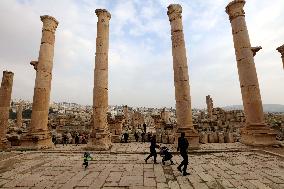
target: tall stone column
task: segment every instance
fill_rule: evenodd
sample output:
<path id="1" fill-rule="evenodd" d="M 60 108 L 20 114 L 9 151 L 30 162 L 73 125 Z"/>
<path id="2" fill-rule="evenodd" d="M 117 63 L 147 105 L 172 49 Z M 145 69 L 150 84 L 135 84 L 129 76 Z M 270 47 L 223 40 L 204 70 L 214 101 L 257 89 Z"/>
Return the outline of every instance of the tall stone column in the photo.
<path id="1" fill-rule="evenodd" d="M 58 25 L 58 21 L 54 18 L 47 15 L 45 15 L 40 17 L 43 23 L 41 43 L 40 48 L 38 61 L 32 61 L 31 64 L 36 71 L 36 75 L 34 91 L 32 110 L 31 121 L 28 134 L 21 142 L 21 145 L 30 148 L 36 148 L 36 149 L 52 147 L 51 134 L 48 128 L 48 119 L 50 96 L 52 75 L 53 61 L 54 54 L 55 32 Z"/>
<path id="2" fill-rule="evenodd" d="M 281 56 L 283 65 L 283 70 L 284 68 L 284 45 L 281 46 L 276 49 L 280 54 L 281 52 Z"/>
<path id="3" fill-rule="evenodd" d="M 211 97 L 209 96 L 211 95 L 207 95 L 206 97 L 207 111 L 208 117 L 211 121 L 212 117 L 213 111 L 212 113 L 213 109 L 213 101 Z"/>
<path id="4" fill-rule="evenodd" d="M 177 127 L 177 131 L 175 139 L 175 143 L 177 143 L 177 138 L 179 137 L 181 132 L 185 132 L 187 138 L 188 138 L 191 148 L 199 148 L 199 136 L 197 132 L 194 128 L 192 118 L 191 102 L 189 80 L 187 60 L 185 44 L 183 31 L 182 18 L 182 7 L 178 4 L 172 4 L 168 6 L 168 10 L 167 12 L 169 19 L 171 27 L 172 50 L 173 62 L 174 75 L 175 95 L 176 105 Z"/>
<path id="5" fill-rule="evenodd" d="M 89 148 L 105 150 L 109 149 L 111 146 L 111 138 L 109 129 L 107 121 L 108 101 L 108 60 L 109 38 L 109 21 L 111 17 L 110 13 L 104 9 L 96 9 L 96 14 L 98 18 L 97 27 L 96 50 L 95 63 L 94 78 L 93 101 L 93 125 L 91 137 L 88 147 Z"/>
<path id="6" fill-rule="evenodd" d="M 3 75 L 1 84 L 0 93 L 0 149 L 3 149 L 9 147 L 9 144 L 7 138 L 6 140 L 6 135 L 8 126 L 9 112 L 11 100 L 11 96 L 13 83 L 13 79 L 14 73 L 7 71 L 3 71 Z"/>
<path id="7" fill-rule="evenodd" d="M 23 106 L 22 102 L 20 102 L 17 108 L 17 109 L 16 124 L 18 128 L 21 128 L 22 126 L 22 116 Z"/>
<path id="8" fill-rule="evenodd" d="M 243 8 L 245 4 L 245 0 L 235 0 L 230 2 L 226 8 L 226 12 L 229 16 L 231 24 L 236 57 L 241 90 L 244 109 L 246 120 L 246 125 L 242 132 L 242 142 L 246 144 L 253 145 L 268 145 L 275 144 L 276 140 L 276 136 L 275 132 L 268 127 L 265 122 L 262 103 L 256 70 L 254 62 L 254 50 L 251 46 L 248 32 L 245 19 L 245 13 Z"/>

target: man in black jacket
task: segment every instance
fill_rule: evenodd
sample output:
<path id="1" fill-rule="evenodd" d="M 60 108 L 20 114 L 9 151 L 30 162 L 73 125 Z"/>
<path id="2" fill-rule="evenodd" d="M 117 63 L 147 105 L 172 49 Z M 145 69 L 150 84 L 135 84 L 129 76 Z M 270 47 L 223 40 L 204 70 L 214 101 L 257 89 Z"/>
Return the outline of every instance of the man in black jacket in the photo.
<path id="1" fill-rule="evenodd" d="M 154 163 L 157 164 L 156 157 L 157 159 L 157 153 L 155 148 L 159 148 L 159 147 L 156 143 L 156 136 L 154 135 L 151 139 L 150 151 L 150 155 L 145 159 L 146 164 L 147 162 L 147 160 L 151 157 L 153 156 L 154 158 Z"/>
<path id="2" fill-rule="evenodd" d="M 181 163 L 177 168 L 179 171 L 183 173 L 183 176 L 189 175 L 186 170 L 187 170 L 188 160 L 188 150 L 187 152 L 189 145 L 188 141 L 185 137 L 185 133 L 183 131 L 181 134 L 181 137 L 178 138 L 178 146 L 177 151 L 180 151 L 180 155 L 183 157 L 183 161 Z M 183 169 L 182 171 L 182 166 L 184 166 Z"/>

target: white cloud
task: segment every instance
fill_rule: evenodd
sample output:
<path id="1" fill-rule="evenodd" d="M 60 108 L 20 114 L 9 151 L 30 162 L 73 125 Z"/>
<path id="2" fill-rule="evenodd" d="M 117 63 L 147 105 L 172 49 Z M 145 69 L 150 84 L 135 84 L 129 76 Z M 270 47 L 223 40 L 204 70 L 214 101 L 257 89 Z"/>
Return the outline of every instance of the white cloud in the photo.
<path id="1" fill-rule="evenodd" d="M 109 97 L 110 104 L 126 104 L 140 106 L 175 106 L 171 49 L 170 26 L 167 14 L 167 6 L 171 3 L 180 3 L 183 8 L 183 22 L 189 68 L 192 101 L 193 107 L 205 107 L 205 96 L 209 94 L 213 97 L 215 106 L 222 106 L 232 104 L 241 104 L 241 98 L 230 23 L 224 10 L 229 0 L 188 1 L 184 0 L 136 1 L 94 1 L 84 0 L 79 2 L 67 0 L 55 1 L 28 0 L 24 1 L 1 0 L 0 5 L 0 21 L 1 25 L 0 36 L 0 70 L 13 70 L 15 74 L 13 93 L 14 98 L 32 99 L 35 73 L 29 62 L 37 58 L 40 43 L 42 22 L 38 19 L 40 15 L 47 14 L 54 16 L 60 23 L 56 32 L 56 40 L 52 87 L 52 101 L 70 101 L 85 104 L 92 104 L 93 76 L 96 36 L 96 26 L 97 18 L 95 14 L 95 8 L 105 8 L 109 10 L 112 16 L 110 23 L 109 78 Z M 264 0 L 249 0 L 245 6 L 246 18 L 252 45 L 260 45 L 264 48 L 257 55 L 255 59 L 263 102 L 284 104 L 283 70 L 280 55 L 275 49 L 284 43 L 284 24 L 282 8 L 284 4 L 283 0 L 276 0 L 272 3 Z"/>

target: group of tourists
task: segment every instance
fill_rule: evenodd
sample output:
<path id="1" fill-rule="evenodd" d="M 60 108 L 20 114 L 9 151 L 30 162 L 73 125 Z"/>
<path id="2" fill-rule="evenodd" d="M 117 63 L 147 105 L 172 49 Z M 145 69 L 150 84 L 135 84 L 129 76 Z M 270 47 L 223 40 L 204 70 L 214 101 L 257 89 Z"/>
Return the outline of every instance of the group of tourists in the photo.
<path id="1" fill-rule="evenodd" d="M 150 154 L 145 158 L 146 165 L 149 158 L 153 157 L 154 159 L 154 164 L 157 164 L 157 153 L 156 148 L 160 148 L 160 154 L 163 158 L 162 159 L 162 163 L 164 166 L 166 161 L 170 161 L 171 165 L 175 164 L 174 163 L 172 159 L 173 155 L 172 154 L 166 146 L 160 147 L 156 142 L 156 137 L 154 134 L 151 138 L 150 143 L 151 141 L 150 150 Z M 183 160 L 177 168 L 182 174 L 183 176 L 190 175 L 187 171 L 188 161 L 188 149 L 189 145 L 188 141 L 185 137 L 185 133 L 183 131 L 178 139 L 178 144 L 177 151 L 179 151 L 181 156 L 182 156 Z M 89 152 L 85 152 L 83 158 L 83 162 L 82 166 L 85 166 L 85 170 L 87 168 L 89 164 L 88 162 L 93 159 L 90 154 Z"/>
<path id="2" fill-rule="evenodd" d="M 183 175 L 184 176 L 189 175 L 189 173 L 187 173 L 188 157 L 188 149 L 189 145 L 188 141 L 185 137 L 185 133 L 183 131 L 178 139 L 178 144 L 177 151 L 179 151 L 181 156 L 182 156 L 183 160 L 179 166 L 177 168 Z M 160 153 L 163 158 L 162 161 L 163 165 L 165 165 L 165 161 L 170 161 L 172 165 L 173 164 L 172 157 L 173 157 L 168 148 L 164 146 L 165 147 L 160 147 L 156 142 L 156 136 L 154 135 L 151 139 L 150 151 L 150 155 L 147 156 L 145 160 L 146 164 L 149 159 L 149 158 L 153 157 L 154 161 L 154 164 L 157 164 L 157 155 L 156 148 L 160 148 Z"/>
<path id="3" fill-rule="evenodd" d="M 77 146 L 80 144 L 85 144 L 87 143 L 87 139 L 88 139 L 87 135 L 83 134 L 81 134 L 77 132 L 72 135 L 69 133 L 65 132 L 61 135 L 61 137 L 56 136 L 58 135 L 52 135 L 52 141 L 56 147 L 56 144 L 63 144 L 63 146 L 69 144 L 75 144 Z"/>

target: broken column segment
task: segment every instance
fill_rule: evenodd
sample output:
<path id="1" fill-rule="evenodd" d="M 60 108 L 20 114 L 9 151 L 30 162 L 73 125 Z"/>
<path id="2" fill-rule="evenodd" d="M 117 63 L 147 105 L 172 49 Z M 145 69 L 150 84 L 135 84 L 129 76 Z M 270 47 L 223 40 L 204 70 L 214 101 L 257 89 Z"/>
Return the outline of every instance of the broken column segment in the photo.
<path id="1" fill-rule="evenodd" d="M 3 71 L 3 75 L 1 84 L 0 93 L 0 149 L 4 149 L 10 146 L 10 145 L 6 137 L 7 130 L 8 126 L 9 114 L 11 99 L 12 90 L 14 73 L 9 71 Z"/>

